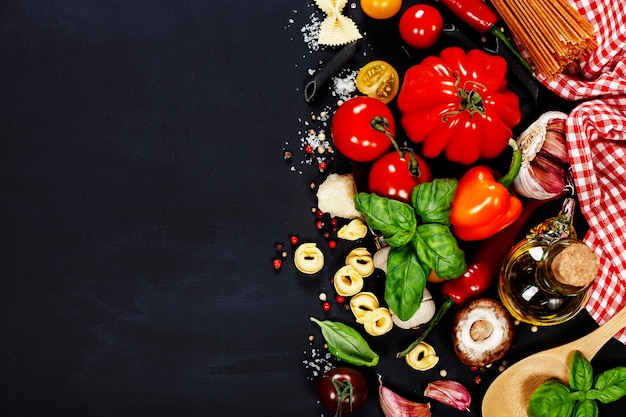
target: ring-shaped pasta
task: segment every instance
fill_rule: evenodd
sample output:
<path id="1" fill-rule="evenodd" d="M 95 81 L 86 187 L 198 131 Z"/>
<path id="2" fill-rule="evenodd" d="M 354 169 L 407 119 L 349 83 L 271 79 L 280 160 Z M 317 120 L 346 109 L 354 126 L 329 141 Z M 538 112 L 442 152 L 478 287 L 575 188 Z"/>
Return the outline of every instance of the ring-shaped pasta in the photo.
<path id="1" fill-rule="evenodd" d="M 375 268 L 373 261 L 372 255 L 367 249 L 363 247 L 359 247 L 354 249 L 347 255 L 345 263 L 353 266 L 356 271 L 364 278 L 370 276 L 374 272 Z"/>
<path id="2" fill-rule="evenodd" d="M 303 243 L 294 251 L 294 264 L 299 271 L 306 274 L 313 274 L 318 272 L 324 267 L 324 256 L 320 249 L 316 245 L 316 243 Z"/>
<path id="3" fill-rule="evenodd" d="M 359 273 L 350 265 L 345 265 L 336 272 L 333 279 L 333 284 L 338 295 L 345 296 L 352 296 L 360 292 L 364 284 L 363 279 Z"/>
<path id="4" fill-rule="evenodd" d="M 417 346 L 410 351 L 405 357 L 407 364 L 413 368 L 419 371 L 425 371 L 431 369 L 439 362 L 439 358 L 436 354 L 434 348 L 430 345 L 424 342 L 420 342 Z"/>
<path id="5" fill-rule="evenodd" d="M 370 292 L 360 292 L 352 297 L 350 301 L 350 307 L 352 312 L 355 317 L 357 323 L 363 324 L 365 316 L 370 312 L 378 308 L 380 303 L 374 293 Z"/>
<path id="6" fill-rule="evenodd" d="M 369 334 L 373 336 L 380 336 L 390 331 L 393 327 L 393 323 L 391 315 L 388 309 L 384 307 L 379 307 L 369 312 L 365 315 L 363 324 L 365 331 Z"/>

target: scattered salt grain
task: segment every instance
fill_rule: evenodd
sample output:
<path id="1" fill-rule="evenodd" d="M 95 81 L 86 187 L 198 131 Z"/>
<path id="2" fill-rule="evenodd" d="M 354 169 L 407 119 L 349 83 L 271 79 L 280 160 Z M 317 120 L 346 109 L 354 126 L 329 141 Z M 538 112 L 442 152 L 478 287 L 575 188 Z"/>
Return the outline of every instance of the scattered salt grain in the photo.
<path id="1" fill-rule="evenodd" d="M 356 79 L 358 72 L 357 70 L 342 70 L 337 76 L 332 78 L 332 89 L 331 94 L 336 97 L 338 97 L 343 101 L 350 99 L 354 94 L 357 89 L 356 86 Z"/>

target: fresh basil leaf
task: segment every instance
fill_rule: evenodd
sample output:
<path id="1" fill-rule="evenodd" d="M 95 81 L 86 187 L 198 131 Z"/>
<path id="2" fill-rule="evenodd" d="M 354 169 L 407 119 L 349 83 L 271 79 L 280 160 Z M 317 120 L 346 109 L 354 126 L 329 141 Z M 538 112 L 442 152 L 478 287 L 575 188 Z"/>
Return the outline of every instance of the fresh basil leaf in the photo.
<path id="1" fill-rule="evenodd" d="M 417 224 L 417 220 L 414 209 L 406 203 L 368 193 L 358 193 L 354 198 L 356 209 L 364 215 L 367 224 L 373 229 L 380 231 L 388 245 L 396 247 L 406 245 L 412 240 Z"/>
<path id="2" fill-rule="evenodd" d="M 367 342 L 356 330 L 349 326 L 339 322 L 335 322 L 328 320 L 321 321 L 313 317 L 309 317 L 311 321 L 319 325 L 328 346 L 329 352 L 338 358 L 348 363 L 359 366 L 376 366 L 379 361 L 379 356 L 369 346 Z"/>
<path id="3" fill-rule="evenodd" d="M 416 255 L 411 246 L 408 245 L 398 248 L 391 247 L 388 255 L 387 266 L 387 276 L 385 284 L 385 300 L 389 308 L 400 320 L 404 321 L 409 320 L 418 309 L 421 303 L 426 281 L 427 274 Z"/>
<path id="4" fill-rule="evenodd" d="M 570 389 L 565 385 L 559 381 L 555 380 L 550 380 L 545 382 L 537 388 L 531 396 L 527 411 L 528 417 L 567 417 L 571 416 L 576 402 L 571 398 Z"/>
<path id="5" fill-rule="evenodd" d="M 439 178 L 429 182 L 421 183 L 412 190 L 411 198 L 411 202 L 417 213 L 424 223 L 437 223 L 450 226 L 450 217 L 451 207 L 458 184 L 458 180 L 451 178 Z"/>
<path id="6" fill-rule="evenodd" d="M 598 392 L 595 396 L 600 402 L 605 403 L 616 401 L 626 395 L 626 367 L 617 367 L 601 373 L 597 376 L 593 386 Z"/>
<path id="7" fill-rule="evenodd" d="M 577 404 L 574 410 L 573 417 L 598 417 L 599 413 L 598 407 L 596 402 L 592 400 L 587 399 L 587 400 L 582 401 Z"/>
<path id="8" fill-rule="evenodd" d="M 416 253 L 420 261 L 434 271 L 440 277 L 451 279 L 457 278 L 463 274 L 466 270 L 465 254 L 459 247 L 455 238 L 447 226 L 435 223 L 418 225 L 417 232 L 414 238 L 413 243 Z"/>
<path id="9" fill-rule="evenodd" d="M 584 356 L 581 351 L 575 351 L 570 364 L 569 371 L 569 383 L 571 388 L 580 391 L 586 391 L 592 388 L 593 380 L 593 372 L 591 363 Z"/>

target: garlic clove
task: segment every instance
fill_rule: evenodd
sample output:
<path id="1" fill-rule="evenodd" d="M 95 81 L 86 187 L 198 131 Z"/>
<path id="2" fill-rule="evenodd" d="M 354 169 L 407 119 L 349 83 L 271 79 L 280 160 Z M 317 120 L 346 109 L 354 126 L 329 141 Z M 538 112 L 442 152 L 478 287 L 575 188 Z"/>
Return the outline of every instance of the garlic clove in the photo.
<path id="1" fill-rule="evenodd" d="M 386 273 L 387 273 L 387 260 L 390 249 L 390 246 L 385 246 L 380 249 L 376 251 L 373 257 L 374 266 L 379 269 Z"/>
<path id="2" fill-rule="evenodd" d="M 385 417 L 431 417 L 430 407 L 430 403 L 418 403 L 410 401 L 383 385 L 381 377 L 379 375 L 379 399 L 381 407 Z"/>
<path id="3" fill-rule="evenodd" d="M 438 380 L 429 383 L 425 390 L 424 395 L 427 397 L 460 410 L 469 411 L 471 403 L 471 396 L 468 390 L 461 384 L 452 380 Z"/>
<path id="4" fill-rule="evenodd" d="M 403 329 L 417 329 L 420 325 L 430 322 L 436 311 L 436 305 L 430 292 L 425 288 L 423 293 L 423 297 L 419 307 L 412 317 L 405 321 L 401 320 L 398 316 L 391 312 L 393 321 L 396 326 Z"/>

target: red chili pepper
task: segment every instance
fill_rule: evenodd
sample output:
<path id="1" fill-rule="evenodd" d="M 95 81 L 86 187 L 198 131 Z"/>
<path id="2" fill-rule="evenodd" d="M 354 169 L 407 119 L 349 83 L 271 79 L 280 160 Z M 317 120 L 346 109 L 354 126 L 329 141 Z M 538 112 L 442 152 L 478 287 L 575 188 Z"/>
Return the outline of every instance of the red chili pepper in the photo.
<path id="1" fill-rule="evenodd" d="M 518 219 L 506 229 L 487 239 L 482 241 L 476 252 L 465 273 L 459 278 L 445 281 L 442 285 L 442 293 L 444 297 L 444 301 L 424 332 L 420 337 L 405 350 L 397 354 L 397 357 L 404 357 L 427 336 L 450 308 L 455 305 L 462 305 L 480 296 L 492 285 L 498 275 L 504 259 L 511 248 L 517 241 L 519 234 L 534 211 L 549 200 L 524 200 L 524 210 Z"/>
<path id="2" fill-rule="evenodd" d="M 500 18 L 496 11 L 483 0 L 437 0 L 442 4 L 461 20 L 479 33 L 483 35 L 488 32 L 501 40 L 504 44 L 531 73 L 534 72 L 528 63 L 500 29 L 495 26 L 499 22 Z"/>
<path id="3" fill-rule="evenodd" d="M 483 0 L 439 0 L 439 2 L 449 9 L 464 22 L 481 34 L 485 33 L 498 22 L 499 17 L 493 9 Z"/>
<path id="4" fill-rule="evenodd" d="M 486 166 L 476 166 L 467 171 L 459 181 L 457 191 L 452 204 L 450 219 L 452 230 L 456 237 L 464 241 L 482 240 L 489 237 L 506 228 L 518 218 L 522 211 L 522 204 L 517 197 L 509 193 L 508 188 L 519 171 L 521 163 L 521 152 L 513 140 L 509 141 L 514 150 L 513 160 L 509 172 L 503 177 L 496 181 L 490 168 Z"/>

